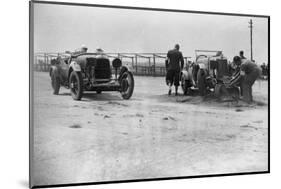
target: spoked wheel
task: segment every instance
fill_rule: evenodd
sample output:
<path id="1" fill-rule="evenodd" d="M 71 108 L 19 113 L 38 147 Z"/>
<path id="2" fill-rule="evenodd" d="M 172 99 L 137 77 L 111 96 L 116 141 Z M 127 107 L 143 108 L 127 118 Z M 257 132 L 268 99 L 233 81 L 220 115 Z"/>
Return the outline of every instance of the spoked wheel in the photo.
<path id="1" fill-rule="evenodd" d="M 82 76 L 80 72 L 72 71 L 74 72 L 71 72 L 69 80 L 70 91 L 73 99 L 76 100 L 81 100 L 83 93 L 83 81 Z"/>
<path id="2" fill-rule="evenodd" d="M 184 76 L 182 76 L 181 79 L 181 86 L 184 94 L 185 96 L 188 92 L 188 84 Z"/>
<path id="3" fill-rule="evenodd" d="M 127 71 L 128 72 L 124 72 L 121 78 L 120 83 L 121 88 L 120 91 L 123 99 L 130 99 L 131 95 L 132 96 L 134 88 L 134 80 L 133 76 L 131 72 Z"/>
<path id="4" fill-rule="evenodd" d="M 53 90 L 53 94 L 58 95 L 60 87 L 60 81 L 59 77 L 56 76 L 55 73 L 51 73 L 51 83 Z"/>
<path id="5" fill-rule="evenodd" d="M 199 69 L 198 73 L 197 74 L 197 85 L 199 90 L 199 94 L 202 96 L 204 96 L 205 95 L 207 90 L 206 89 L 206 80 L 205 82 L 206 78 L 206 75 L 204 70 L 203 69 Z"/>

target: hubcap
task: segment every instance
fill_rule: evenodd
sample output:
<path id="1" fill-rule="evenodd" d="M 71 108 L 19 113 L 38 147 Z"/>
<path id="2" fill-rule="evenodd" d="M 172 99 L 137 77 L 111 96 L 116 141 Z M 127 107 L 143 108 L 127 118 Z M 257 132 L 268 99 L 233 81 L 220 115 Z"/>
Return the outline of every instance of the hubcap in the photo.
<path id="1" fill-rule="evenodd" d="M 70 88 L 73 89 L 74 87 L 74 83 L 70 83 Z"/>

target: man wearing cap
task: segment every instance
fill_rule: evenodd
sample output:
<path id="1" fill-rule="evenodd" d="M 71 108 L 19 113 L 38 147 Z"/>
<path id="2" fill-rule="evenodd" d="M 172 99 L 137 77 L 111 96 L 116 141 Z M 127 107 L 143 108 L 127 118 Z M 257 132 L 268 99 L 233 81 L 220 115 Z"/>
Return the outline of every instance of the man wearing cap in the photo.
<path id="1" fill-rule="evenodd" d="M 244 51 L 242 49 L 239 53 L 239 55 L 241 59 L 241 61 L 242 63 L 246 61 L 247 59 L 244 55 Z"/>
<path id="2" fill-rule="evenodd" d="M 180 47 L 178 44 L 176 44 L 174 49 L 168 51 L 167 55 L 166 64 L 166 71 L 167 69 L 166 80 L 167 84 L 169 87 L 168 95 L 171 95 L 172 87 L 173 83 L 175 87 L 175 95 L 178 95 L 178 91 L 180 72 L 183 68 L 184 64 L 184 61 L 183 56 L 181 51 L 179 51 Z"/>
<path id="3" fill-rule="evenodd" d="M 82 54 L 87 52 L 88 48 L 84 45 L 82 45 L 81 48 L 76 49 L 74 53 L 72 54 L 77 55 Z"/>
<path id="4" fill-rule="evenodd" d="M 81 49 L 81 53 L 86 53 L 88 49 L 85 45 L 82 45 Z"/>
<path id="5" fill-rule="evenodd" d="M 95 54 L 96 52 L 96 58 L 106 58 L 106 56 L 104 52 L 101 48 L 97 48 Z"/>
<path id="6" fill-rule="evenodd" d="M 233 63 L 239 68 L 240 68 L 240 72 L 231 80 L 230 86 L 232 86 L 236 85 L 240 86 L 242 93 L 241 95 L 243 96 L 242 99 L 247 102 L 250 103 L 253 101 L 252 91 L 252 87 L 257 78 L 261 75 L 261 71 L 257 65 L 251 61 L 250 60 L 246 60 L 242 63 L 241 57 L 237 56 L 236 55 L 233 59 Z"/>

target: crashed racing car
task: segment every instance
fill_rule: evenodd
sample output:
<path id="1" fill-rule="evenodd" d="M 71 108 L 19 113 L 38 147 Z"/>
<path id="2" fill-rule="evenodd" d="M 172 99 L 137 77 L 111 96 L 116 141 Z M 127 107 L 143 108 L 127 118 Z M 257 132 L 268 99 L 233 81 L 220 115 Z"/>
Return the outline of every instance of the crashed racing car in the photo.
<path id="1" fill-rule="evenodd" d="M 74 100 L 81 100 L 83 95 L 84 91 L 96 91 L 99 95 L 103 91 L 119 91 L 123 99 L 130 99 L 133 93 L 134 87 L 134 79 L 133 75 L 128 66 L 122 65 L 121 59 L 117 58 L 113 59 L 111 63 L 110 59 L 106 55 L 102 55 L 95 53 L 88 53 L 71 53 L 68 57 L 64 58 L 58 57 L 51 61 L 51 66 L 49 74 L 51 78 L 51 82 L 53 90 L 53 94 L 58 94 L 61 86 L 63 86 L 70 89 L 71 95 Z"/>

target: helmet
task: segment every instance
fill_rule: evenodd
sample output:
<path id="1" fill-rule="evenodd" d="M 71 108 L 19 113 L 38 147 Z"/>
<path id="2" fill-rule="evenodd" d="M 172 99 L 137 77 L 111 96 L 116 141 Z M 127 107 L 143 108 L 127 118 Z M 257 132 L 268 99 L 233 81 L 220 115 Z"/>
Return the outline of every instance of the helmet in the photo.
<path id="1" fill-rule="evenodd" d="M 217 51 L 216 56 L 221 56 L 222 55 L 222 51 Z"/>
<path id="2" fill-rule="evenodd" d="M 241 63 L 241 58 L 238 56 L 234 56 L 233 61 L 236 65 L 240 65 Z"/>
<path id="3" fill-rule="evenodd" d="M 97 48 L 96 51 L 98 53 L 103 53 L 103 50 L 101 48 Z"/>
<path id="4" fill-rule="evenodd" d="M 88 49 L 86 45 L 83 44 L 81 47 L 81 49 L 83 49 L 87 50 Z"/>

